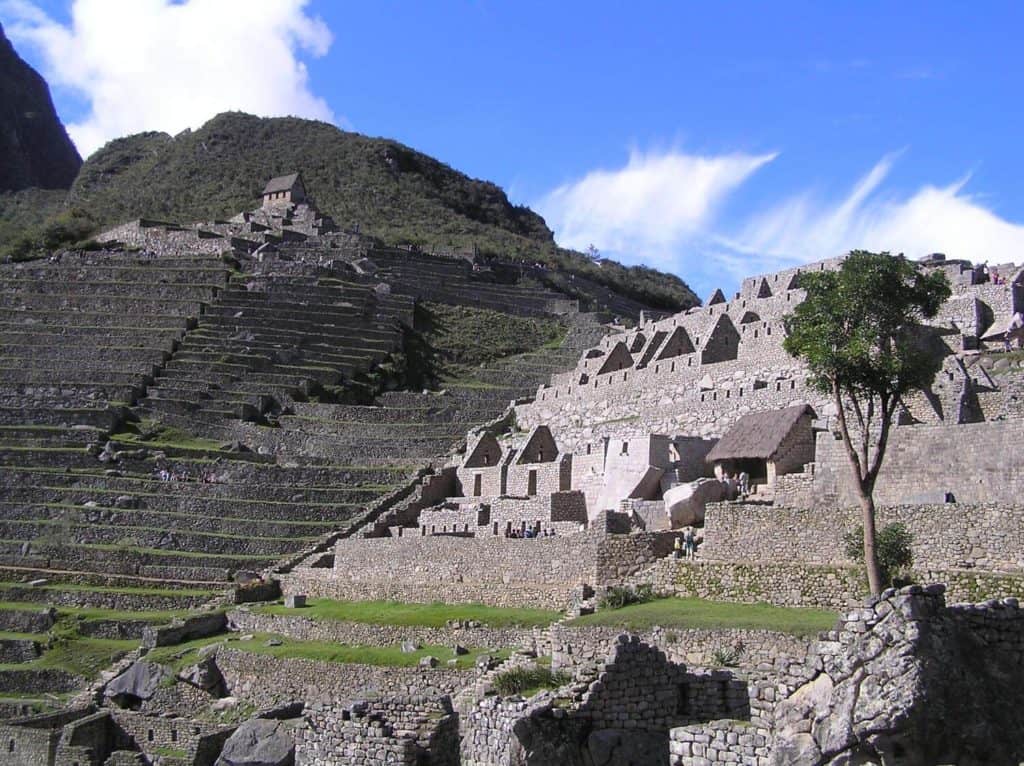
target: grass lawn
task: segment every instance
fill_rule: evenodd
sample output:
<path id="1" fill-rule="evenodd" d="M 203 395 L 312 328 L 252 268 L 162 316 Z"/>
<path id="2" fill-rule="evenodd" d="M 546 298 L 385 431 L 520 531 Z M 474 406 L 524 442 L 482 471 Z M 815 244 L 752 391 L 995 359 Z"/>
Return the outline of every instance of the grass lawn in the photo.
<path id="1" fill-rule="evenodd" d="M 254 634 L 252 640 L 242 641 L 226 640 L 225 636 L 209 637 L 174 646 L 162 647 L 150 651 L 145 658 L 149 661 L 170 665 L 175 671 L 194 663 L 199 659 L 198 651 L 207 645 L 224 642 L 225 647 L 253 653 L 286 659 L 305 659 L 331 663 L 344 663 L 396 667 L 416 667 L 422 657 L 431 656 L 438 658 L 440 668 L 447 668 L 446 662 L 450 659 L 457 659 L 456 669 L 469 669 L 475 666 L 476 659 L 483 653 L 503 660 L 511 653 L 507 650 L 490 650 L 483 648 L 469 648 L 469 653 L 457 657 L 450 646 L 424 646 L 415 652 L 403 653 L 399 646 L 377 647 L 340 644 L 332 641 L 303 641 L 270 634 Z M 280 646 L 267 646 L 265 642 L 273 637 L 282 642 Z"/>
<path id="2" fill-rule="evenodd" d="M 810 635 L 833 628 L 838 618 L 838 613 L 818 609 L 781 607 L 764 604 L 751 604 L 710 601 L 692 598 L 662 598 L 613 610 L 602 610 L 590 615 L 581 616 L 567 623 L 574 626 L 612 626 L 635 630 L 647 630 L 653 627 L 689 629 L 762 629 L 801 635 Z"/>
<path id="3" fill-rule="evenodd" d="M 38 659 L 25 663 L 0 665 L 1 670 L 40 669 L 51 668 L 62 669 L 89 679 L 93 678 L 125 654 L 138 647 L 140 642 L 133 640 L 98 639 L 94 638 L 75 638 L 64 641 L 59 641 L 48 649 Z"/>
<path id="4" fill-rule="evenodd" d="M 422 604 L 378 601 L 370 602 L 349 602 L 324 599 L 311 599 L 306 608 L 288 609 L 281 605 L 268 606 L 253 610 L 265 614 L 305 617 L 316 620 L 331 620 L 383 625 L 436 627 L 441 629 L 448 620 L 474 620 L 490 627 L 542 627 L 550 624 L 562 616 L 560 612 L 538 609 L 493 607 L 476 604 L 462 604 L 452 605 L 440 603 Z"/>

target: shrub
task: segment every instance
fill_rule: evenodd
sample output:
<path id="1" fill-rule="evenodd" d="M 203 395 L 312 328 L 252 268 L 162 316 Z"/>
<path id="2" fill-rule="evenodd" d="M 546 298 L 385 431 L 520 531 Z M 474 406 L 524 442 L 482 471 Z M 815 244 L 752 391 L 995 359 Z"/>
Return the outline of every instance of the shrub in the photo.
<path id="1" fill-rule="evenodd" d="M 712 663 L 717 666 L 728 667 L 734 667 L 738 665 L 745 648 L 742 642 L 737 642 L 729 647 L 720 647 L 715 649 L 712 654 Z"/>
<path id="2" fill-rule="evenodd" d="M 913 562 L 912 545 L 913 537 L 904 524 L 898 522 L 887 525 L 876 534 L 876 552 L 883 581 L 890 586 L 897 580 L 906 579 Z M 863 527 L 859 526 L 844 535 L 843 539 L 846 556 L 855 561 L 862 562 L 864 558 L 863 535 Z"/>
<path id="3" fill-rule="evenodd" d="M 629 586 L 614 586 L 608 589 L 603 596 L 599 599 L 598 606 L 603 609 L 619 609 L 632 604 L 644 603 L 653 600 L 656 596 L 650 584 L 642 584 L 635 587 Z"/>
<path id="4" fill-rule="evenodd" d="M 524 692 L 534 692 L 543 689 L 559 688 L 569 682 L 570 678 L 567 674 L 560 672 L 556 673 L 545 667 L 515 667 L 496 675 L 493 681 L 495 690 L 502 696 L 520 695 L 527 696 Z"/>

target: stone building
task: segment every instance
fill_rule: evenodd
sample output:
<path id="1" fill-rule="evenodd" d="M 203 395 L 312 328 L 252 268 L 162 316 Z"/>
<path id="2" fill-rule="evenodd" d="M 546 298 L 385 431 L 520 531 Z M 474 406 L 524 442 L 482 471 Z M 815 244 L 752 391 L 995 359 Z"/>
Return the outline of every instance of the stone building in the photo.
<path id="1" fill-rule="evenodd" d="M 272 178 L 266 185 L 262 192 L 263 208 L 281 205 L 297 205 L 307 201 L 307 196 L 304 184 L 300 172 Z"/>
<path id="2" fill-rule="evenodd" d="M 737 477 L 742 472 L 748 473 L 751 487 L 763 487 L 768 490 L 773 489 L 777 477 L 803 470 L 804 466 L 814 460 L 815 439 L 812 425 L 817 415 L 809 405 L 795 405 L 778 410 L 755 412 L 743 416 L 715 445 L 705 459 L 714 466 L 716 478 Z"/>

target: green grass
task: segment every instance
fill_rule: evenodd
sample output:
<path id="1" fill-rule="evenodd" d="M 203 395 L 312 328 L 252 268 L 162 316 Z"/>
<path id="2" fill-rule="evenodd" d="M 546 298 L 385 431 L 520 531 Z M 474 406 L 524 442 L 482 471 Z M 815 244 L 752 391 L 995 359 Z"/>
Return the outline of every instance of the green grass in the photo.
<path id="1" fill-rule="evenodd" d="M 590 615 L 581 616 L 567 623 L 574 626 L 610 626 L 636 630 L 648 630 L 653 627 L 689 629 L 761 629 L 801 635 L 812 635 L 835 626 L 838 614 L 819 609 L 781 607 L 764 604 L 749 604 L 709 601 L 692 598 L 665 598 L 612 610 L 602 610 Z"/>
<path id="2" fill-rule="evenodd" d="M 540 609 L 491 607 L 477 604 L 459 604 L 453 605 L 441 603 L 423 604 L 377 601 L 365 602 L 350 602 L 325 599 L 311 599 L 306 608 L 290 609 L 280 605 L 262 607 L 254 611 L 266 614 L 305 617 L 316 620 L 331 620 L 383 625 L 432 627 L 441 628 L 450 620 L 474 620 L 490 627 L 542 627 L 550 624 L 562 616 L 560 612 Z"/>
<path id="3" fill-rule="evenodd" d="M 381 647 L 339 644 L 332 641 L 303 641 L 275 635 L 260 633 L 245 641 L 227 640 L 225 636 L 208 637 L 174 646 L 156 648 L 147 654 L 148 661 L 169 665 L 176 671 L 198 661 L 200 648 L 222 642 L 226 648 L 285 659 L 301 659 L 332 663 L 356 664 L 391 667 L 417 667 L 422 657 L 431 656 L 438 658 L 440 668 L 448 668 L 447 660 L 457 659 L 455 667 L 463 670 L 473 668 L 478 657 L 484 654 L 500 659 L 507 658 L 509 650 L 491 650 L 484 648 L 469 648 L 469 654 L 456 656 L 450 646 L 427 645 L 414 652 L 404 654 L 399 646 Z M 267 646 L 266 642 L 272 638 L 282 641 L 280 646 Z"/>
<path id="4" fill-rule="evenodd" d="M 527 699 L 543 689 L 555 689 L 568 683 L 571 679 L 569 675 L 564 673 L 553 673 L 548 667 L 519 667 L 510 669 L 498 674 L 494 679 L 494 687 L 496 692 L 503 696 L 520 695 Z"/>
<path id="5" fill-rule="evenodd" d="M 129 640 L 72 637 L 64 640 L 57 640 L 36 660 L 26 663 L 0 665 L 0 670 L 59 669 L 91 679 L 108 667 L 121 657 L 138 647 L 139 641 Z"/>

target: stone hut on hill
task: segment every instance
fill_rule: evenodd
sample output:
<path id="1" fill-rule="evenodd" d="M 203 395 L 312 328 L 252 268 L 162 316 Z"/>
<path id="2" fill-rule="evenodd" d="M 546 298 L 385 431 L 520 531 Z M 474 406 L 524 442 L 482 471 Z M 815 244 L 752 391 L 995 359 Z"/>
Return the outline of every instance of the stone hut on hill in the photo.
<path id="1" fill-rule="evenodd" d="M 266 185 L 262 193 L 263 207 L 267 207 L 288 204 L 300 204 L 307 200 L 306 190 L 300 173 L 296 172 L 291 174 L 272 178 Z"/>
<path id="2" fill-rule="evenodd" d="M 777 410 L 754 412 L 741 417 L 707 454 L 706 461 L 714 466 L 715 475 L 720 479 L 726 475 L 737 476 L 741 472 L 748 473 L 751 486 L 764 485 L 768 488 L 774 487 L 776 477 L 802 470 L 804 465 L 814 460 L 816 442 L 812 424 L 817 414 L 808 404 L 800 404 Z"/>

